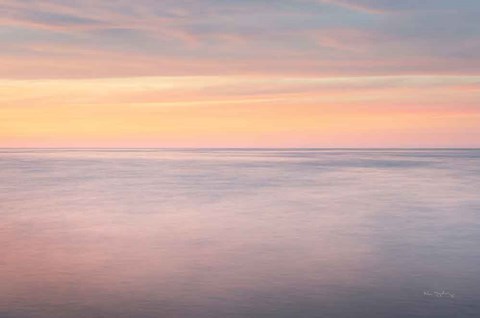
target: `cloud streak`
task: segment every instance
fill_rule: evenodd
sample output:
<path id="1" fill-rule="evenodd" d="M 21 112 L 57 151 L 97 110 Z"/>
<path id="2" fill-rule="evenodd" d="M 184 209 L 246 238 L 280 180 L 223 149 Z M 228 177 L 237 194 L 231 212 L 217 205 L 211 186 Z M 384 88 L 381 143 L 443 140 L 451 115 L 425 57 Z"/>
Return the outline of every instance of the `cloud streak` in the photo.
<path id="1" fill-rule="evenodd" d="M 130 146 L 150 146 L 154 147 L 177 146 L 224 146 L 298 147 L 325 146 L 397 146 L 453 146 L 446 142 L 445 136 L 461 145 L 478 145 L 480 115 L 478 90 L 480 77 L 401 77 L 295 78 L 216 76 L 196 77 L 171 77 L 57 80 L 0 80 L 0 115 L 3 119 L 0 142 L 4 146 Z"/>
<path id="2" fill-rule="evenodd" d="M 66 0 L 0 0 L 0 146 L 86 146 L 91 145 L 162 146 L 451 146 L 456 143 L 463 146 L 479 146 L 480 135 L 479 126 L 480 26 L 477 21 L 480 8 L 478 0 L 251 0 L 239 1 L 193 0 L 82 1 Z"/>
<path id="3" fill-rule="evenodd" d="M 480 46 L 476 35 L 480 31 L 474 13 L 480 11 L 480 5 L 464 0 L 455 7 L 445 1 L 362 1 L 358 0 L 300 1 L 289 0 L 275 1 L 218 2 L 213 0 L 201 1 L 161 1 L 140 0 L 135 2 L 119 1 L 104 2 L 47 0 L 42 2 L 20 1 L 0 1 L 2 31 L 0 40 L 2 60 L 9 60 L 10 66 L 0 67 L 0 76 L 6 78 L 32 77 L 41 78 L 68 77 L 138 76 L 193 75 L 247 74 L 308 75 L 319 76 L 427 74 L 477 74 L 480 70 Z M 99 60 L 82 58 L 82 52 L 98 52 Z M 65 53 L 69 47 L 77 48 L 78 52 Z M 82 70 L 75 70 L 72 64 L 82 65 Z M 58 60 L 58 52 L 63 50 L 65 54 Z M 105 68 L 98 63 L 104 59 Z M 389 15 L 395 11 L 403 14 Z M 30 67 L 36 61 L 38 66 Z"/>

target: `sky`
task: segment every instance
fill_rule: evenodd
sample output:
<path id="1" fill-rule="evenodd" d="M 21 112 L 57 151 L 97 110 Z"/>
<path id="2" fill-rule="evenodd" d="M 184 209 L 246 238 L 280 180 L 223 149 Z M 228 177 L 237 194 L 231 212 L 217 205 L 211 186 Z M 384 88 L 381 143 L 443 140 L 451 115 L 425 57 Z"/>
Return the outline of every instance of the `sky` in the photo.
<path id="1" fill-rule="evenodd" d="M 0 0 L 0 147 L 368 147 L 480 147 L 480 0 L 126 0 Z"/>

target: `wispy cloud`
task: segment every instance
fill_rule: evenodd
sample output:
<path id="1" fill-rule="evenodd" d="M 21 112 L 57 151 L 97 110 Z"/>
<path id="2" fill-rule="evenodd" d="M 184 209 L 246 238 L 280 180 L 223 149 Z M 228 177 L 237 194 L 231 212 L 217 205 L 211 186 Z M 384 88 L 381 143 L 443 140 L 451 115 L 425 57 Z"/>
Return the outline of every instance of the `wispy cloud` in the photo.
<path id="1" fill-rule="evenodd" d="M 465 0 L 455 7 L 448 1 L 334 0 L 300 0 L 221 2 L 212 0 L 166 1 L 141 0 L 133 2 L 120 0 L 105 2 L 53 0 L 37 1 L 20 1 L 2 0 L 0 6 L 2 31 L 0 35 L 1 59 L 0 77 L 46 77 L 137 76 L 241 74 L 332 75 L 455 74 L 477 74 L 480 69 L 480 46 L 471 44 L 478 42 L 477 35 L 480 30 L 474 13 L 480 11 L 480 4 Z M 87 52 L 96 52 L 94 59 Z"/>
<path id="2" fill-rule="evenodd" d="M 368 13 L 373 14 L 382 14 L 387 12 L 382 8 L 377 6 L 375 6 L 368 2 L 357 1 L 353 0 L 319 0 L 324 3 L 336 5 L 349 9 Z"/>
<path id="3" fill-rule="evenodd" d="M 474 0 L 460 0 L 456 1 L 444 0 L 403 0 L 399 1 L 395 0 L 318 0 L 323 2 L 341 6 L 354 10 L 356 10 L 374 14 L 379 14 L 401 12 L 417 12 L 454 11 L 458 11 L 475 9 L 478 10 L 478 3 Z"/>
<path id="4" fill-rule="evenodd" d="M 114 0 L 110 1 L 68 0 L 0 0 L 0 115 L 3 119 L 0 134 L 0 144 L 40 145 L 41 140 L 63 145 L 74 140 L 83 146 L 97 140 L 121 145 L 123 139 L 149 144 L 163 138 L 171 145 L 261 145 L 256 141 L 291 140 L 283 146 L 331 144 L 333 139 L 346 146 L 364 135 L 364 145 L 372 145 L 377 139 L 402 141 L 402 145 L 415 144 L 441 145 L 446 134 L 465 145 L 478 145 L 480 50 L 478 15 L 480 11 L 480 2 L 476 0 L 263 0 L 228 1 L 208 0 Z M 239 141 L 225 144 L 226 139 Z"/>
<path id="5" fill-rule="evenodd" d="M 478 109 L 479 98 L 478 91 L 473 89 L 480 81 L 479 77 L 398 77 L 298 78 L 218 76 L 194 77 L 162 77 L 50 80 L 0 80 L 0 116 L 4 119 L 0 133 L 0 144 L 22 146 L 113 146 L 309 146 L 366 146 L 425 145 L 446 146 L 445 135 L 462 145 L 478 145 L 480 113 Z"/>

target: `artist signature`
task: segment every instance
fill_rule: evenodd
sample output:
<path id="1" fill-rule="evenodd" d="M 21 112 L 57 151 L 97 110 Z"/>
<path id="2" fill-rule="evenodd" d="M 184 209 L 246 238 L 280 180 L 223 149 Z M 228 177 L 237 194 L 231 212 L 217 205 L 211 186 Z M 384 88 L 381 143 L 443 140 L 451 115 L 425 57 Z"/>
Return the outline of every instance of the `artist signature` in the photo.
<path id="1" fill-rule="evenodd" d="M 440 292 L 436 291 L 425 291 L 423 292 L 424 296 L 432 297 L 436 297 L 440 298 L 445 297 L 455 298 L 455 294 L 453 294 L 449 292 L 444 291 Z"/>

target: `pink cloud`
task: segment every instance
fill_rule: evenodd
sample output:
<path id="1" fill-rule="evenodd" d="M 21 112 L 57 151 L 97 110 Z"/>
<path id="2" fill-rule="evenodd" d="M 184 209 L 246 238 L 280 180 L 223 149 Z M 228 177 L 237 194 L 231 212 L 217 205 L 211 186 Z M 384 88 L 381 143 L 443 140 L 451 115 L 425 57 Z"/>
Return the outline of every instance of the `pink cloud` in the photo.
<path id="1" fill-rule="evenodd" d="M 360 3 L 362 2 L 347 0 L 320 0 L 321 2 L 326 3 L 337 5 L 350 9 L 357 11 L 361 11 L 372 14 L 383 14 L 387 12 L 387 11 L 365 4 Z"/>

